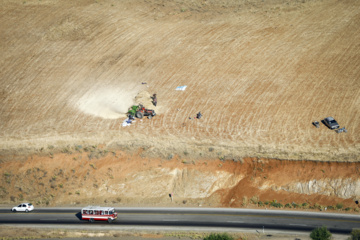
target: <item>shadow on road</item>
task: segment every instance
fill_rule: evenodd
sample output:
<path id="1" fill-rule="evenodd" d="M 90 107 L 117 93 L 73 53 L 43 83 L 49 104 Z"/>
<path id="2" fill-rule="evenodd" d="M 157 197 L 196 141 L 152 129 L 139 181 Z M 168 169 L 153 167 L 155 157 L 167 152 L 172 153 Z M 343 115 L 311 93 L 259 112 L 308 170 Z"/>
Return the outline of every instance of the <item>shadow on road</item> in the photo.
<path id="1" fill-rule="evenodd" d="M 80 220 L 82 220 L 81 212 L 79 212 L 74 215 Z"/>

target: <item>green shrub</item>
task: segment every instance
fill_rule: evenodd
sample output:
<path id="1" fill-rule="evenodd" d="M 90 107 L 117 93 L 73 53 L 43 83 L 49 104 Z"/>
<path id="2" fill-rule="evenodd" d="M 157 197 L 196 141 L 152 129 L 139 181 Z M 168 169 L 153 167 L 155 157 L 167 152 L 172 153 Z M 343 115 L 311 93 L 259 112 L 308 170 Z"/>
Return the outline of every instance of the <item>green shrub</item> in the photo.
<path id="1" fill-rule="evenodd" d="M 279 203 L 278 204 L 275 200 L 274 202 L 271 202 L 270 205 L 271 206 L 278 208 L 282 208 L 283 206 L 283 204 Z"/>
<path id="2" fill-rule="evenodd" d="M 279 203 L 277 204 L 278 208 L 283 208 L 285 206 L 283 204 Z"/>
<path id="3" fill-rule="evenodd" d="M 228 233 L 218 234 L 213 233 L 208 236 L 203 239 L 205 240 L 233 240 L 233 237 L 227 234 Z"/>
<path id="4" fill-rule="evenodd" d="M 342 209 L 343 207 L 343 203 L 337 203 L 336 205 L 336 209 Z"/>
<path id="5" fill-rule="evenodd" d="M 351 233 L 351 235 L 350 239 L 353 240 L 360 240 L 360 229 L 353 229 Z"/>
<path id="6" fill-rule="evenodd" d="M 80 152 L 81 152 L 82 146 L 83 145 L 76 145 L 75 147 L 75 151 Z"/>
<path id="7" fill-rule="evenodd" d="M 284 205 L 286 206 L 284 207 L 288 208 L 292 208 L 291 204 L 288 203 Z"/>
<path id="8" fill-rule="evenodd" d="M 292 205 L 295 209 L 296 208 L 300 206 L 294 202 L 293 201 Z"/>
<path id="9" fill-rule="evenodd" d="M 332 235 L 325 226 L 314 229 L 311 233 L 310 236 L 310 238 L 313 240 L 330 240 L 332 236 Z"/>
<path id="10" fill-rule="evenodd" d="M 62 150 L 62 153 L 72 154 L 72 153 L 69 146 L 65 148 Z"/>
<path id="11" fill-rule="evenodd" d="M 265 204 L 261 201 L 259 201 L 258 204 L 258 206 L 263 207 L 264 205 Z"/>

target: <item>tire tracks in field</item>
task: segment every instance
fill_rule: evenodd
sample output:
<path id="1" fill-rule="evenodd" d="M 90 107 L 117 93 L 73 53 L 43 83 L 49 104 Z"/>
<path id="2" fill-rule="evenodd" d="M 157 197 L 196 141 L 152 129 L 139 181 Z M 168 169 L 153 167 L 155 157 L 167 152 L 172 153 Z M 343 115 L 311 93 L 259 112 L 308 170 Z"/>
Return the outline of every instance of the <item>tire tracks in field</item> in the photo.
<path id="1" fill-rule="evenodd" d="M 243 11 L 219 18 L 194 19 L 189 15 L 186 21 L 183 14 L 154 19 L 153 12 L 143 8 L 126 10 L 94 3 L 81 7 L 70 7 L 67 13 L 57 5 L 49 7 L 45 14 L 22 12 L 22 7 L 16 10 L 30 23 L 18 22 L 23 31 L 7 29 L 8 37 L 4 40 L 5 46 L 12 46 L 4 54 L 5 66 L 1 66 L 1 85 L 7 94 L 4 103 L 8 106 L 0 108 L 5 122 L 2 129 L 9 136 L 19 135 L 23 136 L 55 134 L 65 138 L 66 134 L 88 133 L 90 139 L 118 138 L 124 135 L 135 136 L 139 133 L 154 137 L 163 136 L 183 142 L 208 138 L 215 142 L 229 141 L 235 146 L 266 146 L 270 148 L 291 146 L 300 151 L 332 146 L 339 148 L 353 147 L 359 142 L 358 133 L 360 116 L 358 110 L 360 66 L 359 61 L 358 4 L 332 1 L 328 3 L 303 3 L 304 11 L 282 12 L 281 8 L 268 14 Z M 85 114 L 75 107 L 81 97 L 104 88 L 114 90 L 125 86 L 130 91 L 140 89 L 159 94 L 159 115 L 150 121 L 137 122 L 129 128 L 121 128 L 122 119 L 106 119 Z M 312 121 L 321 119 L 331 114 L 349 129 L 349 133 L 337 135 L 323 127 L 317 130 L 311 125 Z M 49 29 L 68 30 L 63 37 L 46 38 Z M 196 121 L 187 119 L 195 116 L 198 111 L 203 112 L 203 119 Z M 174 90 L 181 85 L 189 86 L 184 92 Z M 16 17 L 3 17 L 7 21 Z M 147 86 L 141 86 L 141 82 L 147 82 Z M 75 37 L 68 36 L 74 31 Z M 17 37 L 11 40 L 11 34 Z"/>

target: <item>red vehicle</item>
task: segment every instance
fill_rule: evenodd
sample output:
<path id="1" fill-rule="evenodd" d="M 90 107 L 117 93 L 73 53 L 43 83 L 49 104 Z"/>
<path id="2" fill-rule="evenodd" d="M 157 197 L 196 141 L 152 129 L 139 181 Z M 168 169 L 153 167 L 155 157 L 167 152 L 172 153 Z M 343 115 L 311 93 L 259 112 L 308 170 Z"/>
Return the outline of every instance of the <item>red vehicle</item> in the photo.
<path id="1" fill-rule="evenodd" d="M 86 207 L 81 210 L 82 220 L 88 220 L 89 222 L 100 221 L 107 221 L 110 223 L 115 220 L 117 219 L 117 215 L 118 215 L 113 207 L 105 207 L 93 206 L 90 206 Z"/>

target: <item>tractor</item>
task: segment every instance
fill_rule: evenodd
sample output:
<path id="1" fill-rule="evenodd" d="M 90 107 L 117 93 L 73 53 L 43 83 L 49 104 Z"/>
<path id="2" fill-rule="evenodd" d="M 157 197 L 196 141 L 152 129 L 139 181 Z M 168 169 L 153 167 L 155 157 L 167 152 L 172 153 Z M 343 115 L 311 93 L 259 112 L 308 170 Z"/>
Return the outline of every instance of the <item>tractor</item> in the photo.
<path id="1" fill-rule="evenodd" d="M 141 104 L 137 105 L 133 105 L 133 106 L 129 108 L 128 114 L 132 115 L 130 116 L 135 116 L 137 118 L 141 119 L 144 117 L 142 116 L 147 116 L 149 120 L 150 119 L 157 114 L 155 112 L 155 111 L 151 109 L 147 109 Z"/>

